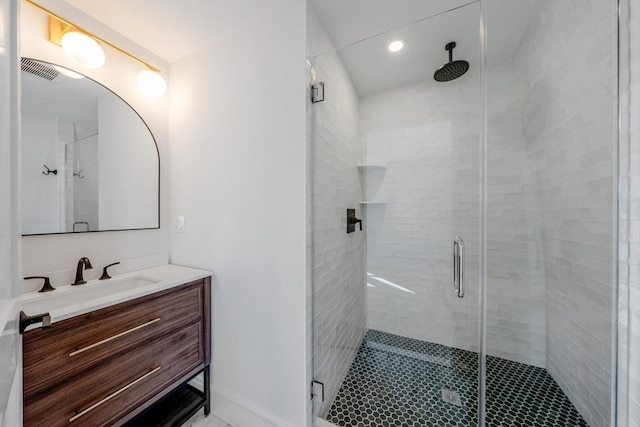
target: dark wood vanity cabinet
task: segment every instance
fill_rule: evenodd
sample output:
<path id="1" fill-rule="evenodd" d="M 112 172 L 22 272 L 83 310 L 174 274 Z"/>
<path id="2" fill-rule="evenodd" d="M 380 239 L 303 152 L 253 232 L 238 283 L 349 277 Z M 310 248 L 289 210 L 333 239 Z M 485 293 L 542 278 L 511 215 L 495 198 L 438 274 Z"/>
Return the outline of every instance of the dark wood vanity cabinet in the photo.
<path id="1" fill-rule="evenodd" d="M 200 280 L 108 307 L 52 324 L 51 329 L 34 329 L 26 332 L 23 339 L 24 427 L 87 426 L 121 426 L 208 366 L 210 361 L 210 277 Z"/>

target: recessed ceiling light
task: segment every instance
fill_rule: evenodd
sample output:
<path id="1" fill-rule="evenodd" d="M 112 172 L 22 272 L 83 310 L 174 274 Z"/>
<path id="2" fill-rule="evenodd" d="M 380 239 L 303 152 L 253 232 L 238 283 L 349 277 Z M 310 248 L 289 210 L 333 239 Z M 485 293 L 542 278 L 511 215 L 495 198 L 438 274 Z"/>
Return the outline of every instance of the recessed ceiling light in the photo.
<path id="1" fill-rule="evenodd" d="M 402 41 L 399 40 L 391 42 L 388 47 L 389 51 L 393 52 L 397 52 L 401 50 L 402 49 L 404 45 Z"/>

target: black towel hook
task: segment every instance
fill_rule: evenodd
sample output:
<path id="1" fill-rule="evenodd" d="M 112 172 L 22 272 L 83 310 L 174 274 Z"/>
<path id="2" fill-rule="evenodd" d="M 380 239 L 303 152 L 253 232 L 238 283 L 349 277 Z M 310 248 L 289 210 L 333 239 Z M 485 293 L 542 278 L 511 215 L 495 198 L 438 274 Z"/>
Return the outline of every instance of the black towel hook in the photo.
<path id="1" fill-rule="evenodd" d="M 57 169 L 53 170 L 50 170 L 47 165 L 43 165 L 46 170 L 42 172 L 43 175 L 47 175 L 52 174 L 57 175 L 58 172 Z"/>

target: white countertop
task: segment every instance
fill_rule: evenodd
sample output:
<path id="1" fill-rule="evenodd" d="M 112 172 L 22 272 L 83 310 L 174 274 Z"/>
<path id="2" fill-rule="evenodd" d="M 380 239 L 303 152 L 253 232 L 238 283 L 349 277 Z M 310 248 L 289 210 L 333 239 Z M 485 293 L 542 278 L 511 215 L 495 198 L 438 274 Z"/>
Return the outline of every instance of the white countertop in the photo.
<path id="1" fill-rule="evenodd" d="M 210 276 L 212 272 L 170 264 L 116 275 L 110 279 L 102 281 L 95 279 L 89 281 L 85 284 L 76 286 L 66 285 L 57 287 L 55 291 L 43 293 L 35 292 L 26 293 L 22 295 L 22 301 L 23 311 L 28 315 L 34 315 L 46 312 L 50 314 L 53 323 L 123 302 L 147 295 Z M 27 330 L 40 327 L 39 323 L 28 327 Z"/>

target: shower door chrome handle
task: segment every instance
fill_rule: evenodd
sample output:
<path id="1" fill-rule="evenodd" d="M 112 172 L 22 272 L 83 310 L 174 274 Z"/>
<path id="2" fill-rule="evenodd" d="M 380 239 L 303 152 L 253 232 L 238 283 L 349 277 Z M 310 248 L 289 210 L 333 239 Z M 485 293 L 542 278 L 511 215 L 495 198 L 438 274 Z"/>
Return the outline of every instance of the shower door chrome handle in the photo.
<path id="1" fill-rule="evenodd" d="M 454 279 L 453 281 L 455 294 L 460 298 L 464 298 L 464 265 L 465 261 L 464 256 L 464 242 L 462 238 L 458 236 L 454 239 L 453 250 L 453 273 Z"/>
<path id="2" fill-rule="evenodd" d="M 459 287 L 459 274 L 458 276 L 459 270 L 458 266 L 459 256 L 459 246 L 456 238 L 455 240 L 454 238 L 453 245 L 453 288 L 455 293 Z"/>

